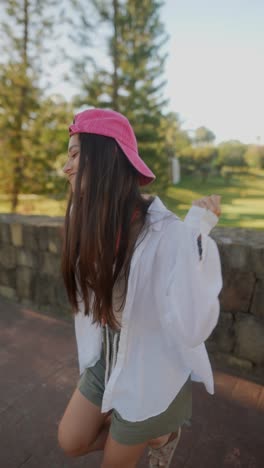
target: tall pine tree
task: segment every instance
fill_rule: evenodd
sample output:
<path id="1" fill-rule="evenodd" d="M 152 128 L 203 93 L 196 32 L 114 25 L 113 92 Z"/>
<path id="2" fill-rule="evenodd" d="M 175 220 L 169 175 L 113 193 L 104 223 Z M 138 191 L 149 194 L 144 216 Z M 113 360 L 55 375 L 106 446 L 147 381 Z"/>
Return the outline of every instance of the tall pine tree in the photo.
<path id="1" fill-rule="evenodd" d="M 1 30 L 1 48 L 3 52 L 0 65 L 0 118 L 1 146 L 0 150 L 2 169 L 5 168 L 5 179 L 1 178 L 1 189 L 12 194 L 12 211 L 16 210 L 19 193 L 25 189 L 30 190 L 30 182 L 34 182 L 35 177 L 33 160 L 37 153 L 34 149 L 34 144 L 39 145 L 33 130 L 37 127 L 36 121 L 41 111 L 41 102 L 43 98 L 44 89 L 40 82 L 46 51 L 46 42 L 51 35 L 55 11 L 53 7 L 59 4 L 57 0 L 2 0 L 5 6 L 5 11 L 0 24 Z"/>
<path id="2" fill-rule="evenodd" d="M 95 15 L 89 10 L 86 18 L 83 7 L 81 13 L 82 24 L 88 24 L 85 45 L 86 61 L 82 55 L 80 47 L 79 60 L 75 58 L 73 69 L 75 82 L 79 80 L 80 92 L 75 98 L 75 106 L 85 106 L 109 107 L 122 113 L 128 117 L 135 131 L 139 146 L 139 153 L 157 176 L 157 182 L 146 190 L 153 191 L 161 190 L 166 187 L 169 179 L 169 161 L 164 151 L 164 133 L 162 129 L 162 113 L 164 106 L 167 102 L 163 97 L 163 88 L 165 84 L 163 74 L 166 55 L 162 49 L 168 39 L 160 19 L 160 12 L 163 2 L 159 0 L 91 0 Z M 100 30 L 105 33 L 107 46 L 105 59 L 95 61 L 96 51 L 93 37 L 97 37 L 100 43 Z M 74 0 L 75 7 L 84 5 L 82 0 Z M 82 36 L 86 33 L 83 28 Z M 95 20 L 91 25 L 91 18 Z M 79 41 L 77 36 L 74 41 Z M 83 38 L 79 45 L 83 44 Z"/>

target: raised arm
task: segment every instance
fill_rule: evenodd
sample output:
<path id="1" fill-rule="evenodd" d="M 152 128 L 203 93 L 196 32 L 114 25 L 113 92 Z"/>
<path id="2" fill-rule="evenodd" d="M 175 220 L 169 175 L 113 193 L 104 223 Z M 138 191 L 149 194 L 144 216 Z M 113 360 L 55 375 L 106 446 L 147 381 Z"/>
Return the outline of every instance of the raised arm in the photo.
<path id="1" fill-rule="evenodd" d="M 216 242 L 209 235 L 210 231 L 218 221 L 218 217 L 213 212 L 198 206 L 192 206 L 183 222 L 177 223 L 169 229 L 175 229 L 175 240 L 177 237 L 177 246 L 175 246 L 175 263 L 169 275 L 166 292 L 169 304 L 169 310 L 167 317 L 170 323 L 172 332 L 176 338 L 181 339 L 188 347 L 195 347 L 202 343 L 210 336 L 218 321 L 220 309 L 218 296 L 223 286 L 220 257 Z M 171 231 L 170 239 L 174 236 Z"/>

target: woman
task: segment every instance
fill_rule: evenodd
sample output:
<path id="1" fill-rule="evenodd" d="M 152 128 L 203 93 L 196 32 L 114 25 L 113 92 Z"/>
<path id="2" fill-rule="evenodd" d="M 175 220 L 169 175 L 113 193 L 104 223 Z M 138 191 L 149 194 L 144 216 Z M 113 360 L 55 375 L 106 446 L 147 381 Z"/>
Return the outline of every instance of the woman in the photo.
<path id="1" fill-rule="evenodd" d="M 72 188 L 65 219 L 65 236 L 62 261 L 62 269 L 69 300 L 73 307 L 80 373 L 80 379 L 59 425 L 58 438 L 60 445 L 69 456 L 83 455 L 92 451 L 104 450 L 102 468 L 134 468 L 145 448 L 149 448 L 149 466 L 169 466 L 181 434 L 181 425 L 190 423 L 192 408 L 191 381 L 203 382 L 209 394 L 214 394 L 213 375 L 204 342 L 217 324 L 219 313 L 219 293 L 222 287 L 222 279 L 219 255 L 215 241 L 207 235 L 217 222 L 220 214 L 220 196 L 214 195 L 194 201 L 184 222 L 165 207 L 159 197 L 145 197 L 140 192 L 140 187 L 155 181 L 155 176 L 139 156 L 136 139 L 129 121 L 121 114 L 108 109 L 90 109 L 77 114 L 69 130 L 69 157 L 64 169 Z"/>

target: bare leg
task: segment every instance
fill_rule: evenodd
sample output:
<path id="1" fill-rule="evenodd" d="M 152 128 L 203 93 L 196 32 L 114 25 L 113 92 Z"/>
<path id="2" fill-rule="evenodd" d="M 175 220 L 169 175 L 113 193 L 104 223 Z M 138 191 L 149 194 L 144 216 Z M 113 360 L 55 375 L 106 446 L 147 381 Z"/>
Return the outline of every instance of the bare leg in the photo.
<path id="1" fill-rule="evenodd" d="M 111 422 L 111 416 L 109 416 L 106 420 L 99 432 L 95 440 L 89 447 L 87 453 L 97 451 L 104 450 L 105 445 L 109 434 L 109 430 Z"/>
<path id="2" fill-rule="evenodd" d="M 132 446 L 121 444 L 114 440 L 109 433 L 105 446 L 103 460 L 101 468 L 135 468 L 146 447 L 147 447 L 148 442 L 137 444 Z"/>
<path id="3" fill-rule="evenodd" d="M 94 444 L 98 437 L 110 414 L 103 414 L 98 406 L 95 405 L 84 397 L 77 388 L 74 392 L 70 401 L 59 424 L 58 431 L 58 441 L 59 445 L 67 455 L 75 457 L 83 455 L 89 452 L 89 448 Z M 95 447 L 101 446 L 103 449 L 103 432 L 102 432 L 100 441 Z"/>
<path id="4" fill-rule="evenodd" d="M 116 443 L 111 437 L 109 433 L 109 429 L 111 422 L 111 411 L 107 414 L 102 414 L 100 408 L 95 405 L 88 400 L 76 389 L 66 409 L 58 429 L 58 440 L 59 444 L 66 454 L 72 457 L 81 456 L 93 451 L 104 450 L 104 463 L 107 468 L 112 465 L 115 468 L 121 467 L 131 468 L 135 465 L 147 445 L 151 444 L 153 447 L 167 442 L 168 435 L 145 443 L 134 446 L 126 446 Z M 125 460 L 126 464 L 121 465 Z"/>

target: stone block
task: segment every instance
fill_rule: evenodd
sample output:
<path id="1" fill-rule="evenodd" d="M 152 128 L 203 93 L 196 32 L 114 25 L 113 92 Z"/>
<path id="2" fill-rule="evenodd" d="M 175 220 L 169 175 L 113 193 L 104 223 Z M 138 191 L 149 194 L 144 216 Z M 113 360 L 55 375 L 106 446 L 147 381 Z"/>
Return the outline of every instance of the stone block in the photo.
<path id="1" fill-rule="evenodd" d="M 0 269 L 0 284 L 4 286 L 7 286 L 15 290 L 16 288 L 16 271 L 15 269 L 11 270 L 7 269 Z"/>
<path id="2" fill-rule="evenodd" d="M 254 294 L 250 311 L 252 314 L 260 318 L 260 319 L 264 319 L 264 277 L 257 279 L 256 285 L 254 290 Z M 264 347 L 264 342 L 263 345 Z"/>
<path id="3" fill-rule="evenodd" d="M 60 234 L 61 228 L 60 226 L 47 224 L 48 225 L 41 225 L 36 228 L 37 230 L 37 234 L 38 242 L 40 250 L 44 251 L 48 251 L 55 254 L 60 254 L 62 245 L 62 239 Z"/>
<path id="4" fill-rule="evenodd" d="M 32 300 L 33 294 L 33 282 L 34 274 L 32 269 L 31 268 L 23 267 L 18 267 L 17 269 L 16 280 L 16 284 L 17 294 L 19 298 L 29 299 Z"/>
<path id="5" fill-rule="evenodd" d="M 227 364 L 244 370 L 251 370 L 253 367 L 253 363 L 250 361 L 246 359 L 241 359 L 235 356 L 231 355 L 229 355 L 226 360 Z"/>
<path id="6" fill-rule="evenodd" d="M 48 275 L 46 274 L 38 274 L 35 281 L 34 288 L 33 299 L 34 301 L 38 306 L 50 304 L 54 304 L 56 302 L 55 287 L 55 280 Z"/>
<path id="7" fill-rule="evenodd" d="M 224 257 L 223 261 L 225 266 L 231 269 L 236 269 L 241 271 L 246 272 L 251 270 L 251 262 L 252 248 L 248 245 L 244 245 L 240 243 L 233 242 L 229 244 L 225 244 L 224 249 L 222 254 Z"/>
<path id="8" fill-rule="evenodd" d="M 53 241 L 55 240 L 49 240 L 48 249 L 51 253 L 58 254 L 59 254 L 59 250 L 56 242 Z"/>
<path id="9" fill-rule="evenodd" d="M 252 251 L 250 262 L 251 262 L 251 269 L 256 273 L 257 277 L 264 277 L 264 247 L 256 245 Z M 263 236 L 264 238 L 264 233 Z"/>
<path id="10" fill-rule="evenodd" d="M 7 287 L 9 286 L 4 286 L 0 285 L 0 295 L 6 298 L 14 300 L 17 300 L 17 296 L 16 291 L 14 288 Z"/>
<path id="11" fill-rule="evenodd" d="M 36 269 L 38 264 L 38 256 L 37 252 L 31 251 L 32 250 L 17 249 L 16 253 L 17 263 L 19 266 L 23 266 L 31 268 Z"/>
<path id="12" fill-rule="evenodd" d="M 14 246 L 19 247 L 23 245 L 23 238 L 22 225 L 17 223 L 11 223 L 10 226 L 12 243 Z"/>
<path id="13" fill-rule="evenodd" d="M 14 246 L 10 245 L 5 245 L 0 248 L 0 265 L 5 268 L 8 269 L 14 269 L 16 265 L 16 250 Z"/>
<path id="14" fill-rule="evenodd" d="M 49 236 L 49 231 L 48 226 L 47 226 L 39 225 L 41 226 L 36 226 L 36 234 L 38 242 L 39 248 L 42 251 L 46 251 L 48 250 Z"/>
<path id="15" fill-rule="evenodd" d="M 49 251 L 56 254 L 61 255 L 62 247 L 63 243 L 62 226 L 51 226 L 53 227 L 49 227 Z"/>
<path id="16" fill-rule="evenodd" d="M 10 229 L 10 225 L 6 222 L 0 219 L 0 245 L 3 244 L 1 245 L 11 244 L 11 238 Z"/>
<path id="17" fill-rule="evenodd" d="M 246 359 L 242 359 L 224 352 L 213 352 L 212 355 L 212 360 L 217 362 L 220 363 L 225 366 L 229 366 L 240 370 L 244 370 L 249 371 L 253 369 L 253 363 L 250 361 Z"/>
<path id="18" fill-rule="evenodd" d="M 40 261 L 39 266 L 40 264 L 40 272 L 44 274 L 50 275 L 53 278 L 59 277 L 61 275 L 60 262 L 60 257 L 57 256 L 48 252 L 42 252 L 40 256 Z"/>
<path id="19" fill-rule="evenodd" d="M 231 313 L 220 313 L 219 320 L 217 325 L 213 331 L 210 337 L 210 342 L 213 342 L 215 344 L 215 348 L 219 351 L 229 352 L 233 349 L 234 343 L 234 335 L 233 322 L 233 318 Z M 213 350 L 211 346 L 210 350 Z"/>
<path id="20" fill-rule="evenodd" d="M 234 326 L 235 330 L 235 336 L 236 342 L 233 354 L 237 357 L 251 361 L 255 364 L 260 365 L 264 363 L 264 323 L 258 320 L 257 318 L 247 314 L 237 314 L 236 319 Z"/>
<path id="21" fill-rule="evenodd" d="M 211 339 L 207 339 L 205 342 L 205 346 L 208 352 L 213 353 L 214 353 L 218 351 L 218 347 L 216 342 L 212 341 Z"/>
<path id="22" fill-rule="evenodd" d="M 243 272 L 236 270 L 225 270 L 223 273 L 223 287 L 220 293 L 219 298 L 222 311 L 223 310 L 226 312 L 248 312 L 250 308 L 251 296 L 252 298 L 254 287 L 256 282 L 256 278 L 253 272 Z"/>
<path id="23" fill-rule="evenodd" d="M 221 266 L 222 271 L 227 267 L 225 257 L 225 248 L 224 244 L 218 243 L 217 244 L 218 249 L 219 253 Z M 211 237 L 213 238 L 213 237 L 210 232 Z M 215 241 L 217 240 L 215 239 L 214 239 Z"/>
<path id="24" fill-rule="evenodd" d="M 37 237 L 37 231 L 36 226 L 35 226 L 32 224 L 24 224 L 23 227 L 23 236 L 24 248 L 30 250 L 38 251 L 39 249 L 39 247 Z"/>
<path id="25" fill-rule="evenodd" d="M 56 303 L 60 306 L 65 307 L 69 307 L 69 302 L 66 290 L 62 278 L 58 278 L 55 285 L 56 297 Z"/>

